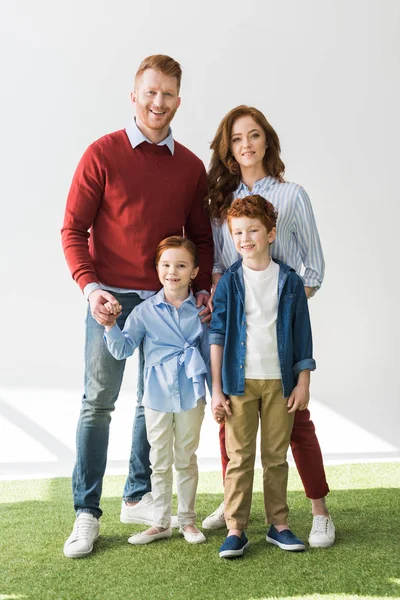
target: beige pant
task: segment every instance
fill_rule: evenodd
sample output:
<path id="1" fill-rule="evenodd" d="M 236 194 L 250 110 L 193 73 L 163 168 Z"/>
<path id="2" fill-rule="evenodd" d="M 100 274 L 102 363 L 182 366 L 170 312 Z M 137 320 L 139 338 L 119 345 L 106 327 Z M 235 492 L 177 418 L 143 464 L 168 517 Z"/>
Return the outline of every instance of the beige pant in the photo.
<path id="1" fill-rule="evenodd" d="M 278 525 L 286 524 L 288 516 L 287 491 L 288 465 L 286 459 L 295 414 L 288 414 L 287 402 L 283 397 L 281 380 L 258 380 L 246 379 L 244 396 L 230 396 L 232 415 L 226 420 L 226 449 L 230 460 L 228 464 L 225 483 L 225 518 L 228 529 L 247 529 L 251 505 L 254 474 L 254 464 L 256 452 L 256 440 L 259 418 L 261 422 L 261 460 L 263 468 L 264 503 L 267 523 Z"/>
<path id="2" fill-rule="evenodd" d="M 171 517 L 172 489 L 173 478 L 172 473 L 172 465 L 175 465 L 178 497 L 178 516 L 179 522 L 182 526 L 194 523 L 196 516 L 194 509 L 198 480 L 198 470 L 196 453 L 199 443 L 201 425 L 204 417 L 205 401 L 199 400 L 197 406 L 190 410 L 177 413 L 155 411 L 145 407 L 145 415 L 148 440 L 150 444 L 150 459 L 152 471 L 151 484 L 154 503 L 153 526 L 165 528 L 170 525 Z"/>

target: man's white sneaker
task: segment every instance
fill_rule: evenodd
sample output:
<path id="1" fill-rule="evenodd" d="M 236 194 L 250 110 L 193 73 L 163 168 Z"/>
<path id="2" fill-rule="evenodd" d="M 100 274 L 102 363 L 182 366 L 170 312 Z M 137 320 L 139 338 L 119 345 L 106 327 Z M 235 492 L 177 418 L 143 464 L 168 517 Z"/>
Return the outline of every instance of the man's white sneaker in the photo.
<path id="1" fill-rule="evenodd" d="M 311 531 L 309 537 L 309 546 L 316 548 L 327 548 L 333 545 L 335 541 L 335 528 L 331 517 L 327 517 L 323 515 L 318 515 L 313 517 L 313 522 Z"/>
<path id="2" fill-rule="evenodd" d="M 93 549 L 93 543 L 98 539 L 100 526 L 99 520 L 89 513 L 82 512 L 77 516 L 72 533 L 64 544 L 64 556 L 71 558 L 81 558 L 90 555 Z"/>
<path id="3" fill-rule="evenodd" d="M 125 524 L 130 524 L 134 523 L 139 524 L 153 525 L 153 498 L 151 492 L 145 494 L 140 502 L 133 506 L 127 505 L 124 500 L 122 500 L 120 517 L 120 521 Z M 178 528 L 179 524 L 177 516 L 171 516 L 171 528 Z"/>
<path id="4" fill-rule="evenodd" d="M 133 506 L 127 505 L 124 500 L 122 501 L 120 517 L 120 522 L 127 524 L 133 523 L 151 525 L 153 524 L 153 499 L 150 491 L 143 496 L 140 502 Z"/>
<path id="5" fill-rule="evenodd" d="M 222 502 L 218 508 L 211 514 L 203 520 L 202 524 L 202 528 L 206 529 L 211 530 L 222 528 L 226 526 L 224 514 L 224 502 Z"/>

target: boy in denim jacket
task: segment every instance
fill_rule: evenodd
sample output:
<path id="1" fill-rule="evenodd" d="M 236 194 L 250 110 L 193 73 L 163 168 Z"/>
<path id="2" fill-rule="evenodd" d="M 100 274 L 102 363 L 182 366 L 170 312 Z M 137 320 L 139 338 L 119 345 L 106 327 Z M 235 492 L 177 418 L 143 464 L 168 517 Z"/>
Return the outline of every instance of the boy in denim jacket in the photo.
<path id="1" fill-rule="evenodd" d="M 301 551 L 305 549 L 304 543 L 293 534 L 288 525 L 287 487 L 288 467 L 286 459 L 295 411 L 306 409 L 309 401 L 310 371 L 315 369 L 315 362 L 312 356 L 312 336 L 307 301 L 302 280 L 289 266 L 270 258 L 269 246 L 275 239 L 277 214 L 272 204 L 260 196 L 254 195 L 234 201 L 227 213 L 227 220 L 237 251 L 243 257 L 229 268 L 218 283 L 213 300 L 213 311 L 210 334 L 212 377 L 212 409 L 214 417 L 218 422 L 226 419 L 226 444 L 229 461 L 225 483 L 225 518 L 229 531 L 226 539 L 220 548 L 219 554 L 223 559 L 241 556 L 249 543 L 245 533 L 250 515 L 258 423 L 259 418 L 261 423 L 261 458 L 263 469 L 265 518 L 270 527 L 266 540 L 284 550 Z"/>

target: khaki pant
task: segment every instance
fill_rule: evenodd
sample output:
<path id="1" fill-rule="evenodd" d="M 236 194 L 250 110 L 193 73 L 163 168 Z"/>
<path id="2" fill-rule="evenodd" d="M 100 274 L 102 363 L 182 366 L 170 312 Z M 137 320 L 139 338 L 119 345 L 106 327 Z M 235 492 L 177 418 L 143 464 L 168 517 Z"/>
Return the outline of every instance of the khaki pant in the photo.
<path id="1" fill-rule="evenodd" d="M 200 432 L 205 410 L 205 401 L 201 398 L 195 408 L 177 413 L 155 411 L 146 407 L 145 412 L 147 434 L 150 445 L 150 459 L 152 471 L 151 480 L 152 493 L 154 502 L 153 526 L 165 528 L 170 526 L 171 518 L 172 488 L 173 483 L 172 466 L 175 465 L 178 500 L 178 518 L 180 525 L 194 524 L 196 517 L 194 509 L 198 480 L 198 470 L 196 452 L 199 444 Z"/>
<path id="2" fill-rule="evenodd" d="M 267 523 L 277 525 L 286 524 L 288 516 L 287 493 L 288 465 L 286 459 L 295 414 L 288 414 L 287 401 L 283 398 L 281 380 L 258 380 L 246 379 L 244 396 L 230 396 L 232 415 L 226 420 L 226 447 L 229 458 L 225 482 L 225 518 L 228 529 L 246 529 L 250 514 L 256 450 L 256 440 L 259 418 L 261 422 L 261 459 L 263 470 L 264 504 Z"/>

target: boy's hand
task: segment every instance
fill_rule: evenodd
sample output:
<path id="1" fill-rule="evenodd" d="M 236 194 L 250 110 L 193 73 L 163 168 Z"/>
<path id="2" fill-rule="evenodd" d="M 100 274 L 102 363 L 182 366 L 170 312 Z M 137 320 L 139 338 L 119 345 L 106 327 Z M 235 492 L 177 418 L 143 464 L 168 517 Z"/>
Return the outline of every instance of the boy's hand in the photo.
<path id="1" fill-rule="evenodd" d="M 214 392 L 212 395 L 212 401 L 211 406 L 213 415 L 215 420 L 220 423 L 226 420 L 226 415 L 231 416 L 232 414 L 230 407 L 230 400 L 225 395 L 222 391 L 220 392 Z"/>
<path id="2" fill-rule="evenodd" d="M 305 385 L 297 384 L 289 397 L 287 404 L 288 408 L 289 408 L 288 413 L 293 413 L 299 410 L 301 411 L 306 409 L 308 407 L 309 399 L 310 399 L 309 386 Z"/>

